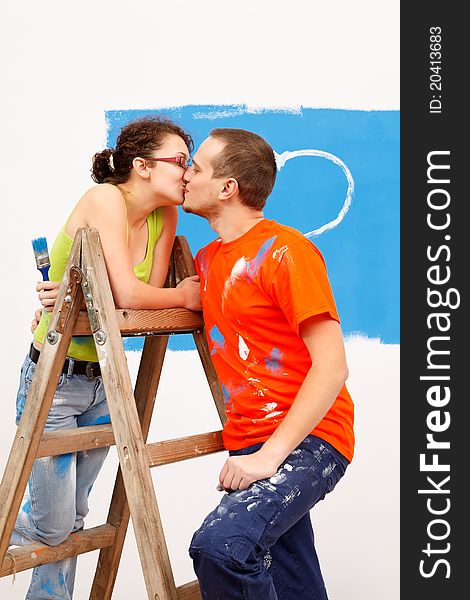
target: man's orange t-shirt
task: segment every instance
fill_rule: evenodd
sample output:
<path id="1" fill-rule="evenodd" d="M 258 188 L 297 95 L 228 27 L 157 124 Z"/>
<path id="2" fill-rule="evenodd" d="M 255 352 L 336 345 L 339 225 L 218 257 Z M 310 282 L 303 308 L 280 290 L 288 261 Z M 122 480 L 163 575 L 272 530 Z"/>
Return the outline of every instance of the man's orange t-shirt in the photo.
<path id="1" fill-rule="evenodd" d="M 196 255 L 196 265 L 201 283 L 203 312 L 211 356 L 222 386 L 228 419 L 223 431 L 224 446 L 229 450 L 239 449 L 268 439 L 287 414 L 311 365 L 310 355 L 299 333 L 300 323 L 310 317 L 328 312 L 332 319 L 339 320 L 323 257 L 318 249 L 298 231 L 265 218 L 239 238 L 224 244 L 218 239 L 201 249 Z M 354 450 L 354 407 L 346 386 L 344 386 L 325 416 L 311 433 L 328 442 L 350 461 Z"/>

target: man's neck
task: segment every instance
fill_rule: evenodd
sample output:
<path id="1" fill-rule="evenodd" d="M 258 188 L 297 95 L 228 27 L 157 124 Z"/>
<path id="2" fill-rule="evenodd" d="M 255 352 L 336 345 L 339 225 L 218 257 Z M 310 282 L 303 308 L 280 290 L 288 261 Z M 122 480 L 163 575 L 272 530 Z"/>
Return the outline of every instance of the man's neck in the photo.
<path id="1" fill-rule="evenodd" d="M 210 222 L 211 227 L 220 237 L 223 243 L 228 243 L 242 236 L 258 223 L 265 218 L 262 211 L 254 211 L 250 209 L 249 211 L 228 211 L 224 214 L 221 214 Z"/>

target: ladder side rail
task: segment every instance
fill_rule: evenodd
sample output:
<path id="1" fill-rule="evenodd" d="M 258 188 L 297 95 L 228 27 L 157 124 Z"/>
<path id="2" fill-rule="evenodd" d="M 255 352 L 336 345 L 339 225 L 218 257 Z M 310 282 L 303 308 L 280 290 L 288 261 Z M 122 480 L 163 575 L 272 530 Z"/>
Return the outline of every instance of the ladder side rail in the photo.
<path id="1" fill-rule="evenodd" d="M 83 297 L 81 286 L 70 283 L 70 269 L 80 261 L 81 239 L 76 236 L 70 254 L 65 275 L 60 286 L 57 301 L 54 308 L 48 330 L 54 333 L 52 339 L 55 343 L 48 343 L 47 335 L 38 361 L 34 376 L 10 452 L 0 488 L 0 565 L 2 564 L 17 517 L 29 477 L 56 389 L 72 335 L 73 327 L 78 315 Z M 70 302 L 63 303 L 67 294 Z"/>
<path id="2" fill-rule="evenodd" d="M 120 467 L 117 474 L 107 520 L 117 530 L 113 546 L 101 549 L 90 594 L 90 600 L 110 600 L 112 596 L 129 520 L 130 513 Z M 144 441 L 147 440 L 157 391 L 167 345 L 168 337 L 150 336 L 145 339 L 144 345 L 135 387 L 135 399 Z"/>
<path id="3" fill-rule="evenodd" d="M 120 332 L 115 315 L 114 304 L 99 236 L 96 229 L 82 228 L 82 268 L 88 279 L 88 287 L 95 314 L 90 316 L 90 322 L 97 327 L 94 336 L 109 408 L 123 478 L 132 519 L 143 572 L 149 598 L 155 600 L 155 598 L 177 600 L 176 589 L 163 531 L 151 474 L 147 462 L 147 454 L 143 438 Z"/>
<path id="4" fill-rule="evenodd" d="M 224 425 L 226 420 L 225 404 L 221 385 L 211 359 L 204 326 L 200 332 L 194 332 L 193 336 L 206 376 L 211 392 L 215 402 L 220 421 Z M 194 262 L 187 240 L 184 236 L 176 236 L 174 246 L 174 253 L 175 271 L 179 280 L 196 274 Z"/>

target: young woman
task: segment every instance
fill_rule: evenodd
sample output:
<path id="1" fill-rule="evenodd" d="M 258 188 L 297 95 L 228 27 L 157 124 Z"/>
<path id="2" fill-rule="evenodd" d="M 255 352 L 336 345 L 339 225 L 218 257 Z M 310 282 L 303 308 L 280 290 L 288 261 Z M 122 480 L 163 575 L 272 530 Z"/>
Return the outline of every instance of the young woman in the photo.
<path id="1" fill-rule="evenodd" d="M 140 309 L 183 307 L 194 310 L 201 310 L 198 277 L 186 278 L 175 289 L 164 288 L 177 222 L 177 206 L 183 203 L 184 182 L 183 177 L 193 144 L 191 137 L 171 121 L 161 118 L 146 118 L 127 124 L 120 133 L 115 149 L 106 149 L 93 156 L 92 177 L 97 183 L 80 198 L 58 235 L 50 252 L 49 281 L 37 285 L 42 303 L 46 308 L 34 333 L 34 340 L 22 366 L 17 401 L 17 424 L 21 416 L 49 322 L 58 287 L 63 277 L 76 231 L 82 227 L 93 227 L 99 231 L 112 292 L 117 307 Z M 104 448 L 38 459 L 34 463 L 28 487 L 11 540 L 11 545 L 25 545 L 35 541 L 51 545 L 60 544 L 72 532 L 82 528 L 88 509 L 88 496 L 108 451 Z M 44 431 L 110 423 L 109 414 L 93 337 L 72 338 Z M 72 600 L 76 562 L 74 557 L 34 569 L 26 600 Z"/>

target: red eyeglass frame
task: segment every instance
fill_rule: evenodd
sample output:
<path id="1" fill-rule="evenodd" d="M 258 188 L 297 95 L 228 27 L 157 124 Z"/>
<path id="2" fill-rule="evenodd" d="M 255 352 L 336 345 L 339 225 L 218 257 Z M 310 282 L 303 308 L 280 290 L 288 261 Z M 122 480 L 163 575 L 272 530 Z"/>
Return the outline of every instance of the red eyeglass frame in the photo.
<path id="1" fill-rule="evenodd" d="M 177 157 L 159 158 L 150 157 L 152 158 L 146 158 L 145 160 L 158 162 L 157 161 L 173 163 L 185 170 L 187 169 L 188 165 L 188 158 L 187 160 L 185 156 L 175 156 Z"/>

